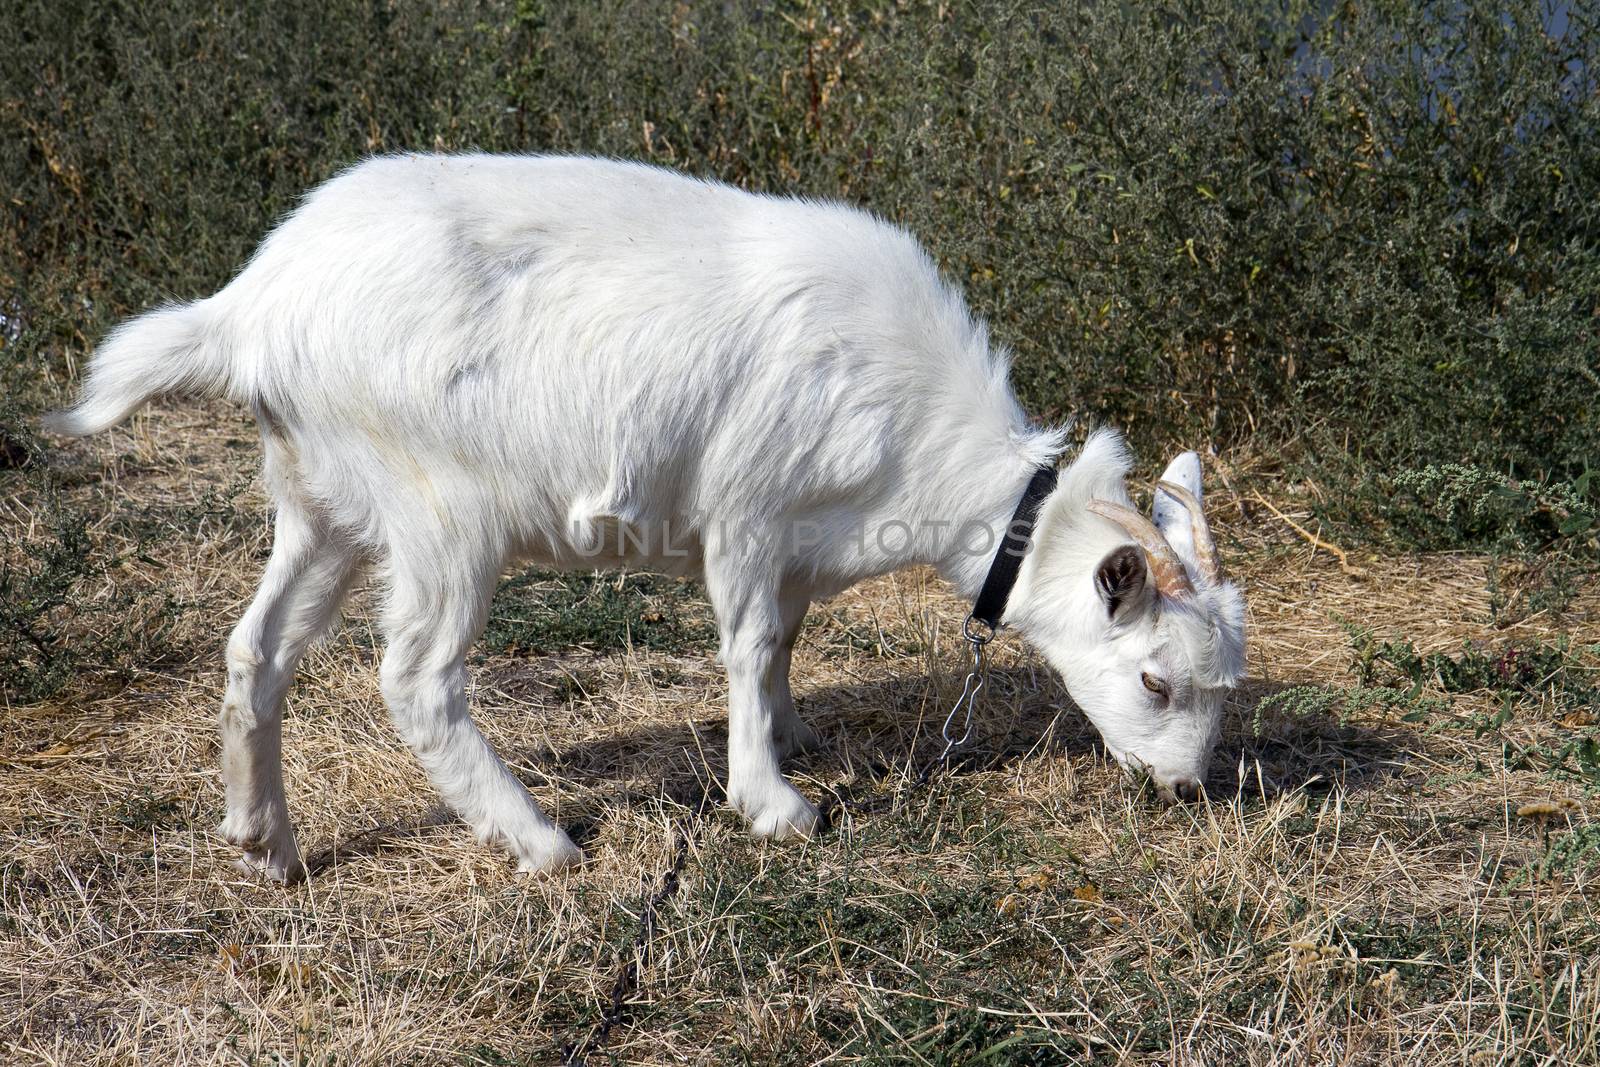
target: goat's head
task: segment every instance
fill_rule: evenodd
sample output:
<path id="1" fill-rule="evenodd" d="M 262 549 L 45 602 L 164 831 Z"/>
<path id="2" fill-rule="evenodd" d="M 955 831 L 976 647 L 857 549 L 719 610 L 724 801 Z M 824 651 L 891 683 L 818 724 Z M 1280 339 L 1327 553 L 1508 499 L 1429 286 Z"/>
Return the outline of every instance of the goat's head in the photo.
<path id="1" fill-rule="evenodd" d="M 1132 509 L 1125 484 L 1130 459 L 1119 436 L 1103 430 L 1091 436 L 1044 506 L 1007 617 L 1062 675 L 1067 689 L 1100 733 L 1110 753 L 1127 769 L 1147 772 L 1166 796 L 1189 800 L 1199 795 L 1218 736 L 1224 696 L 1244 672 L 1244 601 L 1236 586 L 1225 580 L 1201 505 L 1201 465 L 1192 451 L 1175 457 L 1162 477 L 1150 519 Z"/>

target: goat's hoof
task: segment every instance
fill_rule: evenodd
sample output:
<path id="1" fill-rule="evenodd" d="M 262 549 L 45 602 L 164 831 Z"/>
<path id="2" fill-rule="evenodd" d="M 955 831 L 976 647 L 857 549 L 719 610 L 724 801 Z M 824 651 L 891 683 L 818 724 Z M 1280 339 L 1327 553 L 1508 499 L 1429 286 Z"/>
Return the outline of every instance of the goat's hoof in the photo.
<path id="1" fill-rule="evenodd" d="M 287 857 L 273 854 L 263 849 L 246 849 L 239 858 L 233 861 L 234 869 L 251 878 L 262 878 L 281 885 L 294 885 L 304 880 L 308 873 L 304 864 L 297 855 Z"/>
<path id="2" fill-rule="evenodd" d="M 768 798 L 764 805 L 743 808 L 748 815 L 752 834 L 755 838 L 779 842 L 813 837 L 820 823 L 820 814 L 817 808 L 790 786 L 785 785 L 782 791 Z"/>
<path id="3" fill-rule="evenodd" d="M 583 857 L 582 851 L 563 833 L 558 839 L 547 846 L 538 849 L 518 853 L 517 873 L 522 874 L 540 876 L 555 874 L 580 864 Z"/>
<path id="4" fill-rule="evenodd" d="M 232 863 L 235 869 L 248 876 L 287 885 L 303 881 L 307 875 L 293 832 L 285 822 L 279 822 L 275 829 L 261 831 L 261 821 L 229 815 L 218 830 L 228 843 L 241 849 L 241 856 Z"/>

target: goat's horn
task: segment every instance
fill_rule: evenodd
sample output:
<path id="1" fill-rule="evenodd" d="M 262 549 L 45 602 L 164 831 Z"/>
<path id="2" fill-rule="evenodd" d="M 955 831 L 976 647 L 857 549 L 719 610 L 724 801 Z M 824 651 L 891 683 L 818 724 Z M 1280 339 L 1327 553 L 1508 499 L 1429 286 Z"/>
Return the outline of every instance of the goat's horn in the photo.
<path id="1" fill-rule="evenodd" d="M 1209 585 L 1216 586 L 1223 580 L 1220 558 L 1200 501 L 1186 488 L 1168 481 L 1160 481 L 1157 486 L 1178 501 L 1185 507 L 1189 514 L 1197 567 L 1201 577 Z"/>
<path id="2" fill-rule="evenodd" d="M 1117 524 L 1144 550 L 1159 592 L 1169 597 L 1190 596 L 1194 590 L 1181 560 L 1151 521 L 1130 507 L 1108 501 L 1095 499 L 1086 504 L 1089 510 Z"/>

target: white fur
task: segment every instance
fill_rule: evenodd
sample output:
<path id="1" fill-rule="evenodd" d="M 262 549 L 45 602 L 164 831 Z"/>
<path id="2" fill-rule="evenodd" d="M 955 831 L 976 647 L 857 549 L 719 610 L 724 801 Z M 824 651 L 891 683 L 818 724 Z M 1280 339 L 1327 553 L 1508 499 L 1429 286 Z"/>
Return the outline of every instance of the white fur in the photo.
<path id="1" fill-rule="evenodd" d="M 1030 429 L 1007 381 L 1007 361 L 909 234 L 848 206 L 759 196 L 638 164 L 578 158 L 411 155 L 371 159 L 320 187 L 270 235 L 244 270 L 213 298 L 156 310 L 117 329 L 94 358 L 79 404 L 53 421 L 59 431 L 85 434 L 113 425 L 157 392 L 221 392 L 253 408 L 262 430 L 267 482 L 278 505 L 276 544 L 259 592 L 228 644 L 229 681 L 222 717 L 227 837 L 245 849 L 247 862 L 282 880 L 303 873 L 284 801 L 278 745 L 282 698 L 302 650 L 330 623 L 358 566 L 373 560 L 385 576 L 383 692 L 396 724 L 444 796 L 483 837 L 501 841 L 527 870 L 555 869 L 579 856 L 485 743 L 466 712 L 464 660 L 502 570 L 514 559 L 579 569 L 620 562 L 704 577 L 729 677 L 730 799 L 763 837 L 811 833 L 818 813 L 780 774 L 780 757 L 815 738 L 796 717 L 787 679 L 789 652 L 808 604 L 872 575 L 917 562 L 934 564 L 969 597 L 981 584 L 992 554 L 961 549 L 952 533 L 972 523 L 1002 531 L 1033 470 L 1061 452 L 1063 432 Z M 1126 502 L 1127 457 L 1118 437 L 1093 435 L 1047 504 L 1007 616 L 1059 669 L 1118 757 L 1166 776 L 1202 773 L 1215 733 L 1216 693 L 1239 672 L 1240 601 L 1231 588 L 1109 628 L 1091 580 L 1096 561 L 1126 537 L 1081 506 L 1093 495 Z M 1140 695 L 1139 665 L 1154 663 L 1174 680 L 1174 706 L 1155 715 Z"/>

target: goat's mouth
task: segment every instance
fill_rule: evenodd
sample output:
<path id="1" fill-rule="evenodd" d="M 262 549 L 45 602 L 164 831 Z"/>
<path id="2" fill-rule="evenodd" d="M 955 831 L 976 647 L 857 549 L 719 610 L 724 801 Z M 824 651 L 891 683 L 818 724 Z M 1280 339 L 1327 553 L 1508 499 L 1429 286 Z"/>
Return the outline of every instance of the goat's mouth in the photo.
<path id="1" fill-rule="evenodd" d="M 1108 750 L 1126 774 L 1141 786 L 1148 785 L 1162 801 L 1170 805 L 1185 805 L 1197 803 L 1206 795 L 1203 777 L 1189 774 L 1161 774 L 1134 754 L 1117 752 L 1108 746 Z"/>
<path id="2" fill-rule="evenodd" d="M 1206 792 L 1203 780 L 1196 777 L 1180 776 L 1165 780 L 1146 773 L 1140 776 L 1147 782 L 1161 802 L 1170 806 L 1184 806 L 1196 804 L 1206 796 Z"/>
<path id="3" fill-rule="evenodd" d="M 1174 804 L 1190 805 L 1200 802 L 1205 795 L 1205 787 L 1202 779 L 1191 777 L 1176 778 L 1169 784 L 1157 785 L 1163 798 Z"/>

